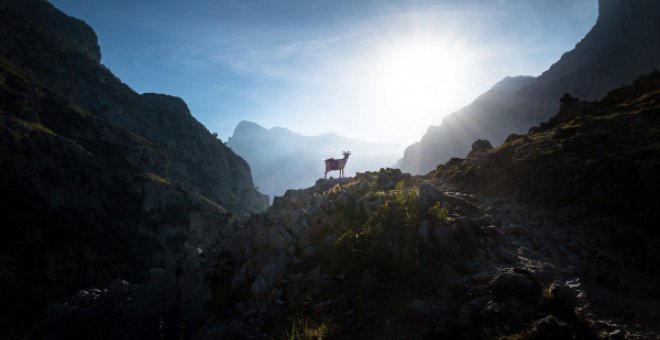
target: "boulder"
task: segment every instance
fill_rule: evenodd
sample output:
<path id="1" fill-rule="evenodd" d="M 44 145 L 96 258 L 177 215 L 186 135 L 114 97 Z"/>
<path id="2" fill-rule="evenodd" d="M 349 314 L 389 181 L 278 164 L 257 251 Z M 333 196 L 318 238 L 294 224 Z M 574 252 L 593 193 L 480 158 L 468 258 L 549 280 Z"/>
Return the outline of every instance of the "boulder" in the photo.
<path id="1" fill-rule="evenodd" d="M 501 300 L 509 299 L 518 300 L 532 300 L 541 298 L 542 289 L 541 285 L 530 271 L 520 268 L 510 268 L 502 271 L 495 276 L 491 281 L 489 285 L 489 290 L 493 295 L 495 297 Z"/>

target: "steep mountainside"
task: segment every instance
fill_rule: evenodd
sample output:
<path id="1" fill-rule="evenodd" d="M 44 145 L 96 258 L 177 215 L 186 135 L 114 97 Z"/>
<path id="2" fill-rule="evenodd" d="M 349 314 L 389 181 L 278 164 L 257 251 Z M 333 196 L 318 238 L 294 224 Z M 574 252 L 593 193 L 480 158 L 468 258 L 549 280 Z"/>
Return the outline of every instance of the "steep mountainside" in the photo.
<path id="1" fill-rule="evenodd" d="M 466 159 L 455 158 L 426 176 L 414 176 L 390 169 L 358 174 L 352 179 L 319 181 L 311 188 L 289 191 L 262 214 L 252 216 L 206 258 L 206 266 L 193 267 L 209 277 L 214 315 L 197 315 L 205 324 L 162 321 L 161 295 L 168 290 L 150 282 L 141 286 L 116 281 L 104 291 L 85 291 L 61 305 L 53 306 L 45 319 L 30 333 L 34 337 L 78 338 L 92 335 L 102 338 L 148 336 L 207 338 L 384 338 L 627 339 L 658 338 L 660 302 L 658 287 L 660 192 L 660 73 L 653 73 L 593 104 L 565 96 L 559 114 L 524 135 L 511 135 L 503 145 L 493 149 L 486 140 L 476 141 Z"/>
<path id="2" fill-rule="evenodd" d="M 628 1 L 624 0 L 600 0 L 598 20 L 592 29 L 573 50 L 564 54 L 559 61 L 533 81 L 519 83 L 520 87 L 514 93 L 491 90 L 464 108 L 444 118 L 440 126 L 432 126 L 419 142 L 408 147 L 398 164 L 401 169 L 414 173 L 425 173 L 453 157 L 458 157 L 468 152 L 472 141 L 481 138 L 488 139 L 496 145 L 501 144 L 509 133 L 524 133 L 529 128 L 549 118 L 558 108 L 558 100 L 565 92 L 586 100 L 597 100 L 610 90 L 629 83 L 639 76 L 660 69 L 660 8 L 660 2 L 653 0 Z"/>
<path id="3" fill-rule="evenodd" d="M 95 33 L 82 21 L 66 16 L 45 1 L 31 0 L 3 0 L 1 10 L 3 24 L 0 30 L 0 56 L 7 67 L 17 69 L 66 98 L 82 109 L 93 113 L 99 118 L 121 127 L 160 146 L 168 160 L 163 175 L 239 213 L 258 211 L 264 208 L 264 197 L 254 190 L 248 165 L 209 133 L 204 126 L 192 117 L 185 103 L 179 98 L 156 94 L 137 94 L 124 84 L 100 63 L 100 52 Z"/>
<path id="4" fill-rule="evenodd" d="M 351 151 L 352 155 L 349 159 L 346 168 L 345 176 L 351 176 L 357 172 L 392 166 L 400 155 L 403 148 L 395 144 L 371 143 L 342 137 L 332 134 L 328 134 L 316 136 L 304 136 L 283 128 L 266 129 L 255 123 L 242 121 L 238 125 L 227 143 L 237 154 L 245 158 L 251 167 L 255 183 L 261 191 L 272 197 L 283 195 L 286 190 L 308 187 L 324 175 L 324 164 L 322 160 L 332 157 L 341 158 L 341 151 Z M 338 172 L 330 172 L 328 176 L 338 176 Z"/>
<path id="5" fill-rule="evenodd" d="M 118 277 L 138 282 L 146 279 L 150 268 L 157 267 L 176 272 L 180 262 L 207 249 L 232 228 L 230 223 L 234 215 L 244 215 L 267 208 L 266 197 L 255 190 L 247 163 L 228 149 L 193 118 L 182 99 L 156 94 L 136 94 L 99 63 L 100 51 L 94 31 L 81 21 L 67 16 L 43 0 L 1 0 L 0 5 L 0 165 L 0 301 L 0 338 L 17 337 L 40 318 L 48 305 L 60 301 L 82 288 L 103 285 Z M 168 275 L 174 287 L 179 282 Z"/>
<path id="6" fill-rule="evenodd" d="M 471 144 L 480 133 L 480 126 L 505 137 L 513 131 L 519 130 L 514 119 L 509 114 L 520 89 L 535 81 L 534 77 L 507 77 L 493 86 L 490 90 L 478 97 L 473 103 L 459 111 L 443 119 L 441 126 L 430 126 L 421 141 L 410 146 L 405 150 L 404 157 L 397 162 L 397 166 L 403 170 L 415 173 L 425 173 L 432 169 L 441 162 L 439 156 L 447 154 L 453 156 L 463 155 L 467 153 Z M 490 115 L 496 112 L 500 114 L 501 119 L 494 120 Z M 503 116 L 509 115 L 508 119 Z M 488 111 L 489 115 L 483 113 Z"/>

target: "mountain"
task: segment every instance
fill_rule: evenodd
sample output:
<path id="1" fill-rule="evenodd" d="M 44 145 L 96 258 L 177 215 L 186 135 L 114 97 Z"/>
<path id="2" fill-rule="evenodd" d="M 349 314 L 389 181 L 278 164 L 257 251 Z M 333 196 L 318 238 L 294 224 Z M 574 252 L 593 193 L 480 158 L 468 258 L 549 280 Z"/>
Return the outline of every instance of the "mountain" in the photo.
<path id="1" fill-rule="evenodd" d="M 255 190 L 247 163 L 214 137 L 190 113 L 185 103 L 179 98 L 158 94 L 137 94 L 100 63 L 101 56 L 95 32 L 82 21 L 68 16 L 42 0 L 2 0 L 0 4 L 0 156 L 0 298 L 0 339 L 18 337 L 41 317 L 47 306 L 70 296 L 80 289 L 105 285 L 119 277 L 138 282 L 146 281 L 150 269 L 156 267 L 175 273 L 186 258 L 194 259 L 231 228 L 231 220 L 266 209 L 267 197 Z"/>
<path id="2" fill-rule="evenodd" d="M 179 338 L 352 338 L 542 339 L 657 338 L 660 332 L 657 322 L 660 303 L 657 281 L 660 205 L 660 74 L 656 71 L 594 103 L 564 96 L 558 114 L 523 135 L 510 135 L 504 144 L 494 149 L 487 140 L 477 140 L 466 158 L 455 158 L 425 176 L 414 176 L 392 169 L 361 173 L 349 179 L 318 180 L 313 187 L 288 191 L 265 212 L 239 222 L 240 226 L 206 258 L 206 266 L 193 267 L 209 279 L 213 314 L 195 315 L 206 322 L 172 323 L 160 309 L 171 294 L 155 280 L 140 285 L 119 281 L 102 290 L 88 290 L 50 308 L 48 315 L 29 333 L 32 338 L 119 338 L 154 337 Z M 190 269 L 181 274 L 182 279 L 192 275 Z"/>
<path id="3" fill-rule="evenodd" d="M 156 94 L 137 95 L 99 63 L 100 53 L 93 30 L 79 20 L 68 17 L 43 0 L 1 0 L 0 9 L 0 269 L 0 339 L 129 339 L 376 338 L 651 339 L 660 337 L 658 274 L 660 263 L 660 72 L 651 73 L 595 102 L 564 95 L 555 116 L 522 134 L 510 134 L 498 148 L 486 140 L 475 140 L 465 158 L 453 158 L 425 176 L 414 176 L 393 168 L 356 174 L 353 178 L 318 180 L 309 188 L 288 191 L 266 209 L 265 198 L 254 189 L 247 164 L 194 120 L 180 99 Z M 510 93 L 529 79 L 510 79 L 493 90 Z"/>
<path id="4" fill-rule="evenodd" d="M 425 173 L 453 157 L 458 157 L 469 152 L 472 141 L 481 138 L 488 139 L 496 145 L 501 144 L 509 133 L 521 133 L 547 119 L 558 109 L 558 100 L 565 92 L 586 100 L 598 100 L 610 90 L 629 83 L 639 76 L 660 69 L 660 7 L 660 2 L 653 0 L 628 1 L 624 0 L 599 0 L 599 17 L 591 31 L 570 51 L 566 53 L 553 65 L 537 78 L 522 77 L 505 79 L 464 108 L 445 117 L 440 126 L 431 126 L 420 141 L 408 147 L 398 165 L 402 170 L 414 173 Z M 502 90 L 502 84 L 507 84 L 506 89 Z"/>
<path id="5" fill-rule="evenodd" d="M 346 166 L 346 176 L 351 176 L 357 172 L 392 166 L 401 153 L 402 147 L 396 144 L 372 143 L 346 138 L 332 134 L 327 134 L 315 136 L 305 136 L 281 127 L 266 129 L 253 122 L 242 121 L 237 126 L 227 143 L 234 151 L 248 162 L 251 168 L 255 183 L 261 191 L 273 197 L 282 195 L 289 189 L 297 189 L 307 187 L 325 174 L 323 160 L 331 157 L 342 158 L 341 151 L 352 151 Z M 338 172 L 330 172 L 328 176 L 338 176 Z"/>

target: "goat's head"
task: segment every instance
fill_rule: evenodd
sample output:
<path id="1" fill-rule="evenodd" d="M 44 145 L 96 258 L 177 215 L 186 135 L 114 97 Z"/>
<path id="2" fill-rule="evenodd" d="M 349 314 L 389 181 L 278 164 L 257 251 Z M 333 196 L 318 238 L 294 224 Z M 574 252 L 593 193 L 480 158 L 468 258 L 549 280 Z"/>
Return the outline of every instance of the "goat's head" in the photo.
<path id="1" fill-rule="evenodd" d="M 351 154 L 351 152 L 349 151 L 343 151 L 342 153 L 345 158 L 348 158 Z"/>

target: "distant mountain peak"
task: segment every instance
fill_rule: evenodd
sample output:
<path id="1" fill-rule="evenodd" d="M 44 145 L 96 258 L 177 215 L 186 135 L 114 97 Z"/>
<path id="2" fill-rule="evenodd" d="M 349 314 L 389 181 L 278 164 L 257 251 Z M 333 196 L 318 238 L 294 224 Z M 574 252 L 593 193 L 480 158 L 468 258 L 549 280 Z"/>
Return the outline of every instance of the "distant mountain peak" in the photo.
<path id="1" fill-rule="evenodd" d="M 237 132 L 241 132 L 257 130 L 258 131 L 263 130 L 267 130 L 267 129 L 260 125 L 254 122 L 250 121 L 243 120 L 238 123 L 234 130 L 234 134 L 237 134 Z"/>
<path id="2" fill-rule="evenodd" d="M 327 133 L 310 136 L 301 134 L 283 127 L 264 128 L 257 123 L 242 121 L 236 127 L 233 135 L 228 138 L 228 143 L 234 151 L 248 162 L 252 170 L 255 181 L 260 190 L 272 196 L 284 194 L 288 189 L 294 189 L 306 187 L 314 183 L 317 179 L 323 177 L 321 160 L 331 157 L 341 157 L 341 151 L 350 150 L 356 157 L 352 158 L 350 163 L 347 167 L 348 177 L 357 171 L 375 170 L 393 165 L 402 150 L 402 146 L 388 143 L 373 143 L 345 137 L 332 133 Z"/>
<path id="3" fill-rule="evenodd" d="M 646 15 L 646 18 L 652 18 L 653 14 L 653 11 L 657 11 L 660 6 L 660 2 L 656 0 L 636 0 L 632 1 L 628 0 L 599 0 L 599 12 L 597 24 L 610 23 L 614 21 L 619 21 L 626 18 L 631 18 L 634 16 L 636 19 L 640 19 L 639 15 Z"/>
<path id="4" fill-rule="evenodd" d="M 490 90 L 499 92 L 512 93 L 517 91 L 522 88 L 522 87 L 532 83 L 536 78 L 531 76 L 524 76 L 515 76 L 514 77 L 508 76 L 503 79 L 492 86 Z"/>

